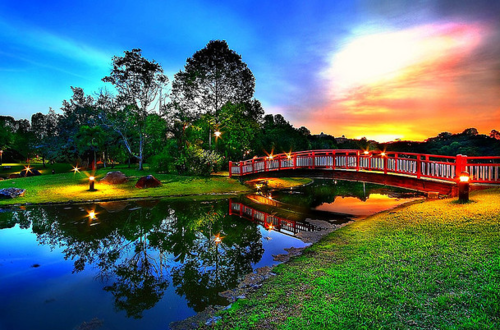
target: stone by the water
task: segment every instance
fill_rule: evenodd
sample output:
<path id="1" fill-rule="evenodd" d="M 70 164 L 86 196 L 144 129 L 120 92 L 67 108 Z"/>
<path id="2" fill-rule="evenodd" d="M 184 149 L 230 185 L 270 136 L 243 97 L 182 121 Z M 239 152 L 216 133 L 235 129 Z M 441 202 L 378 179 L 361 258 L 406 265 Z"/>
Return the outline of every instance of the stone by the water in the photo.
<path id="1" fill-rule="evenodd" d="M 128 179 L 125 174 L 120 171 L 111 171 L 113 172 L 109 172 L 98 182 L 105 184 L 120 184 L 124 183 L 128 181 Z"/>
<path id="2" fill-rule="evenodd" d="M 24 196 L 26 189 L 12 188 L 6 188 L 4 189 L 0 189 L 0 199 L 11 199 Z"/>
<path id="3" fill-rule="evenodd" d="M 161 186 L 161 182 L 152 175 L 147 175 L 149 176 L 142 177 L 139 179 L 135 186 L 137 188 L 141 189 L 148 188 L 152 188 L 156 187 Z"/>

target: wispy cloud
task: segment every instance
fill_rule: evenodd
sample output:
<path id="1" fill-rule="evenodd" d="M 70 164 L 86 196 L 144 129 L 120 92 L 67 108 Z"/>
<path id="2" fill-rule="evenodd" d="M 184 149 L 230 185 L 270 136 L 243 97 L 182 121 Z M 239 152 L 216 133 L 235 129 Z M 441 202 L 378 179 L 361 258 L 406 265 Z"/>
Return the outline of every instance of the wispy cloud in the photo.
<path id="1" fill-rule="evenodd" d="M 56 34 L 37 26 L 33 26 L 19 21 L 14 22 L 3 19 L 0 22 L 0 36 L 2 40 L 3 47 L 3 53 L 19 59 L 23 61 L 29 61 L 33 64 L 48 67 L 55 67 L 41 62 L 41 59 L 47 58 L 54 62 L 61 61 L 67 61 L 93 68 L 108 68 L 111 61 L 111 55 L 103 52 L 79 40 L 75 40 L 61 34 Z"/>

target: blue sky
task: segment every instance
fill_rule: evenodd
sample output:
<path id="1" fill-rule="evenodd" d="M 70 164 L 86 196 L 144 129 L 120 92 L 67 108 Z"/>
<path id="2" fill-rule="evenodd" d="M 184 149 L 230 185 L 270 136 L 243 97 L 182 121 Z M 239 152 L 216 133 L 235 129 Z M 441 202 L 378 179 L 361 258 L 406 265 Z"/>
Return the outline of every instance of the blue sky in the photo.
<path id="1" fill-rule="evenodd" d="M 100 81 L 111 70 L 111 58 L 133 48 L 141 48 L 145 57 L 160 62 L 170 79 L 184 66 L 186 59 L 214 39 L 223 39 L 243 58 L 256 77 L 256 98 L 262 102 L 267 113 L 282 113 L 295 127 L 306 126 L 314 133 L 324 132 L 337 136 L 376 138 L 380 140 L 399 138 L 421 139 L 445 131 L 457 132 L 469 127 L 477 127 L 482 134 L 500 128 L 500 1 L 297 1 L 113 1 L 6 1 L 0 2 L 0 114 L 29 119 L 36 112 L 47 113 L 50 106 L 58 112 L 63 100 L 71 97 L 71 86 L 83 88 L 87 94 L 107 85 Z"/>

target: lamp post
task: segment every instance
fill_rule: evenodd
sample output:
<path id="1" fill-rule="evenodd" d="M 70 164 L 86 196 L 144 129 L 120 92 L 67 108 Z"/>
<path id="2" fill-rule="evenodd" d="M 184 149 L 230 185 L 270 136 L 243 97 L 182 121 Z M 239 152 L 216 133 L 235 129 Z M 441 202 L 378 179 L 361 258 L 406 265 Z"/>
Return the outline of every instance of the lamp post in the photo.
<path id="1" fill-rule="evenodd" d="M 2 158 L 3 152 L 3 150 L 0 150 L 0 165 L 4 164 L 3 163 L 2 160 L 3 156 Z"/>
<path id="2" fill-rule="evenodd" d="M 94 176 L 90 176 L 89 179 L 89 191 L 95 191 L 96 189 L 94 188 L 95 182 L 95 178 Z"/>
<path id="3" fill-rule="evenodd" d="M 470 179 L 469 173 L 465 171 L 464 171 L 460 173 L 458 185 L 459 195 L 459 202 L 461 203 L 465 203 L 469 201 L 469 197 L 470 185 L 469 183 Z"/>

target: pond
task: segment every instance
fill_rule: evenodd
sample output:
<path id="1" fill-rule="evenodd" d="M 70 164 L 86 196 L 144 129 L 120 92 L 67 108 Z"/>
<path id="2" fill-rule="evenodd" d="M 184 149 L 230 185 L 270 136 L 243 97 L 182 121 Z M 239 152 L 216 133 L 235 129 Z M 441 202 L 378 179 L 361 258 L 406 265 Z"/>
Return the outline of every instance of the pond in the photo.
<path id="1" fill-rule="evenodd" d="M 278 264 L 273 255 L 284 254 L 286 248 L 308 246 L 297 237 L 301 231 L 314 231 L 318 229 L 308 219 L 321 219 L 332 223 L 341 224 L 375 210 L 358 212 L 362 205 L 374 198 L 390 200 L 394 203 L 401 203 L 406 198 L 415 198 L 414 194 L 361 183 L 325 181 L 317 180 L 314 184 L 294 190 L 261 193 L 229 199 L 207 201 L 195 200 L 148 200 L 109 202 L 87 205 L 34 206 L 0 209 L 0 329 L 166 329 L 171 322 L 187 318 L 211 305 L 227 305 L 228 301 L 217 293 L 236 287 L 242 277 L 260 267 Z"/>

